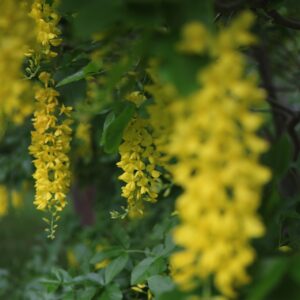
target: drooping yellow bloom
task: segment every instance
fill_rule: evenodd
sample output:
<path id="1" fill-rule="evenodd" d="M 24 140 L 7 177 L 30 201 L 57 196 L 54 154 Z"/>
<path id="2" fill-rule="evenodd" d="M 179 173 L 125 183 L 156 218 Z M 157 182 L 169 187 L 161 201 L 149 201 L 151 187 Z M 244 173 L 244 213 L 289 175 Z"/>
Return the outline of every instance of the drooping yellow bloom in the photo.
<path id="1" fill-rule="evenodd" d="M 38 209 L 43 210 L 48 210 L 54 218 L 58 212 L 66 206 L 66 195 L 68 191 L 70 183 L 69 158 L 67 154 L 70 150 L 71 132 L 70 124 L 72 123 L 70 118 L 71 107 L 66 107 L 63 105 L 59 105 L 58 99 L 59 93 L 54 89 L 49 86 L 54 83 L 47 72 L 42 72 L 39 77 L 44 86 L 38 89 L 36 93 L 37 108 L 34 114 L 33 122 L 35 130 L 32 133 L 32 143 L 29 149 L 30 153 L 34 156 L 34 163 L 36 170 L 33 176 L 36 181 L 35 185 L 36 189 L 35 201 L 34 202 Z M 52 231 L 49 236 L 53 238 L 53 233 Z"/>
<path id="2" fill-rule="evenodd" d="M 144 201 L 156 202 L 160 185 L 160 180 L 159 178 L 161 174 L 156 168 L 159 155 L 156 150 L 153 141 L 150 130 L 149 121 L 140 117 L 136 116 L 128 125 L 124 132 L 123 137 L 124 141 L 119 148 L 119 152 L 121 156 L 121 160 L 116 164 L 125 172 L 118 178 L 126 183 L 122 188 L 122 196 L 126 198 L 128 202 L 128 211 L 131 216 L 137 216 L 143 214 Z"/>
<path id="3" fill-rule="evenodd" d="M 52 48 L 60 45 L 62 41 L 60 37 L 61 32 L 58 26 L 60 20 L 60 16 L 56 13 L 55 8 L 57 1 L 53 1 L 51 5 L 44 0 L 34 0 L 31 10 L 30 15 L 36 24 L 36 37 L 38 48 L 31 50 L 31 53 L 34 52 L 47 58 L 55 57 L 57 54 Z"/>
<path id="4" fill-rule="evenodd" d="M 14 123 L 18 124 L 22 123 L 25 118 L 32 113 L 33 107 L 33 101 L 31 100 L 28 82 L 23 79 L 22 72 L 21 70 L 25 52 L 27 51 L 27 47 L 31 42 L 33 29 L 33 25 L 28 17 L 28 13 L 29 9 L 28 5 L 28 1 L 10 0 L 1 0 L 0 5 L 0 79 L 1 83 L 0 88 L 0 121 L 4 118 L 11 119 Z M 3 122 L 1 122 L 1 127 L 3 127 Z"/>
<path id="5" fill-rule="evenodd" d="M 227 298 L 235 297 L 235 288 L 250 281 L 246 269 L 255 259 L 255 252 L 251 245 L 251 239 L 261 237 L 264 233 L 264 227 L 257 213 L 260 202 L 261 187 L 270 179 L 270 171 L 259 164 L 259 155 L 267 149 L 267 143 L 255 134 L 263 122 L 262 117 L 250 111 L 251 107 L 258 105 L 265 99 L 265 92 L 257 86 L 257 80 L 253 74 L 245 75 L 245 57 L 236 49 L 242 45 L 247 45 L 255 40 L 248 29 L 253 21 L 251 13 L 243 13 L 229 28 L 224 29 L 216 36 L 210 36 L 205 46 L 199 42 L 200 37 L 210 35 L 199 31 L 199 39 L 195 36 L 197 43 L 191 40 L 192 47 L 188 47 L 188 37 L 184 37 L 185 49 L 194 50 L 198 42 L 199 52 L 206 47 L 214 59 L 212 63 L 200 72 L 198 77 L 201 88 L 187 98 L 173 103 L 172 110 L 176 121 L 169 148 L 171 155 L 176 158 L 176 164 L 171 166 L 171 172 L 176 183 L 183 188 L 183 192 L 177 200 L 176 207 L 181 222 L 174 232 L 175 242 L 184 248 L 171 257 L 173 277 L 182 288 L 189 289 L 194 286 L 195 278 L 206 279 L 213 275 L 215 286 Z"/>
<path id="6" fill-rule="evenodd" d="M 153 202 L 157 202 L 158 193 L 161 188 L 161 173 L 158 169 L 161 164 L 161 156 L 156 147 L 153 137 L 153 129 L 149 119 L 145 119 L 137 115 L 132 119 L 129 123 L 123 134 L 123 142 L 119 148 L 119 152 L 121 156 L 121 160 L 116 164 L 125 172 L 118 178 L 126 183 L 122 188 L 122 196 L 127 199 L 129 216 L 142 216 L 144 212 L 144 201 Z M 134 103 L 138 107 L 147 99 L 140 91 L 136 91 L 129 94 L 126 99 L 129 101 Z"/>
<path id="7" fill-rule="evenodd" d="M 0 217 L 1 217 L 7 214 L 8 210 L 8 193 L 7 189 L 5 185 L 1 184 L 0 187 Z"/>
<path id="8" fill-rule="evenodd" d="M 57 226 L 55 222 L 59 218 L 56 214 L 66 206 L 66 194 L 69 188 L 70 182 L 69 158 L 68 153 L 70 149 L 71 131 L 70 125 L 72 122 L 70 118 L 71 107 L 65 107 L 63 104 L 59 105 L 58 99 L 59 93 L 51 87 L 54 83 L 49 73 L 43 72 L 39 76 L 40 81 L 45 85 L 37 90 L 35 97 L 37 101 L 37 109 L 35 110 L 33 119 L 35 131 L 32 132 L 32 143 L 29 149 L 30 153 L 34 156 L 34 163 L 36 170 L 33 176 L 36 181 L 36 193 L 34 202 L 38 209 L 50 211 L 51 220 L 44 219 L 50 226 L 48 238 L 54 238 L 55 229 Z M 53 47 L 59 46 L 62 41 L 60 37 L 61 32 L 58 26 L 60 17 L 55 10 L 56 0 L 52 1 L 51 4 L 44 0 L 34 0 L 29 16 L 35 21 L 37 34 L 36 35 L 37 46 L 29 51 L 28 54 L 33 66 L 38 65 L 41 59 L 50 59 L 57 56 L 57 52 L 53 50 Z"/>

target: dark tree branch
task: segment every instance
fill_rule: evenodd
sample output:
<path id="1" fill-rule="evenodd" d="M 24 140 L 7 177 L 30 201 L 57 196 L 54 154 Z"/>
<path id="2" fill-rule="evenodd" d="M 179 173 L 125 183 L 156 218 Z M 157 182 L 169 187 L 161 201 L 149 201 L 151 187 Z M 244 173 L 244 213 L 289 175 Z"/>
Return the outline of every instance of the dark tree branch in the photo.
<path id="1" fill-rule="evenodd" d="M 285 27 L 297 30 L 300 30 L 300 21 L 288 18 L 283 16 L 273 9 L 271 10 L 266 9 L 268 8 L 264 8 L 265 13 L 277 24 Z"/>
<path id="2" fill-rule="evenodd" d="M 273 84 L 271 71 L 270 69 L 268 57 L 263 47 L 260 46 L 253 49 L 253 54 L 255 58 L 258 63 L 258 69 L 260 73 L 263 83 L 263 85 L 266 90 L 268 94 L 267 102 L 270 103 L 273 115 L 277 136 L 280 136 L 285 130 L 288 134 L 293 144 L 294 149 L 293 160 L 296 161 L 300 152 L 300 142 L 299 137 L 297 133 L 296 128 L 300 121 L 300 110 L 295 110 L 288 106 L 281 103 L 278 98 L 276 89 Z"/>
<path id="3" fill-rule="evenodd" d="M 294 111 L 292 109 L 277 102 L 272 100 L 273 99 L 267 99 L 268 103 L 270 103 L 270 105 L 274 107 L 274 109 L 278 111 L 280 113 L 285 115 L 286 117 L 294 115 Z"/>
<path id="4" fill-rule="evenodd" d="M 278 103 L 278 99 L 277 97 L 276 90 L 273 84 L 271 71 L 270 68 L 268 57 L 265 50 L 263 46 L 253 47 L 253 55 L 258 64 L 258 69 L 263 83 L 263 87 L 266 89 L 268 96 L 268 101 L 270 102 L 276 131 L 277 136 L 278 136 L 282 133 L 283 129 L 281 124 L 282 122 L 282 116 L 277 112 L 275 108 L 277 106 L 273 103 Z"/>
<path id="5" fill-rule="evenodd" d="M 242 0 L 233 0 L 229 1 L 215 0 L 214 4 L 217 10 L 223 10 L 225 11 L 237 9 L 241 8 L 244 4 L 248 4 L 253 9 L 261 8 L 272 20 L 275 23 L 282 26 L 293 29 L 298 30 L 300 30 L 300 20 L 289 18 L 285 16 L 283 16 L 274 9 L 269 9 L 268 6 L 269 2 L 270 4 L 270 0 L 252 0 L 248 1 Z"/>
<path id="6" fill-rule="evenodd" d="M 286 122 L 286 130 L 291 139 L 292 142 L 294 147 L 293 160 L 297 161 L 300 151 L 300 142 L 298 134 L 296 130 L 296 128 L 300 121 L 300 111 L 298 110 L 294 110 L 289 107 L 271 100 L 272 99 L 268 99 L 268 101 L 275 111 L 285 116 Z"/>

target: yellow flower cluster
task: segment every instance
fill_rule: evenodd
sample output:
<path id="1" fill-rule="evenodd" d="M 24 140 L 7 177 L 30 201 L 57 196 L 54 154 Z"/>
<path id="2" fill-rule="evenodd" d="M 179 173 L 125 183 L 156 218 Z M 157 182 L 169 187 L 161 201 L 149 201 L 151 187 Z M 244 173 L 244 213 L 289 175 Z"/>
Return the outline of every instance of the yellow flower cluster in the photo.
<path id="1" fill-rule="evenodd" d="M 128 205 L 128 212 L 131 217 L 143 215 L 144 209 L 144 201 L 152 202 L 152 203 L 157 201 L 158 194 L 162 187 L 161 176 L 161 170 L 157 170 L 163 166 L 163 160 L 160 152 L 157 148 L 156 142 L 153 135 L 154 133 L 150 119 L 144 119 L 136 114 L 128 125 L 123 134 L 123 142 L 118 149 L 122 159 L 116 164 L 125 172 L 118 178 L 126 183 L 122 188 L 122 196 L 127 199 Z M 146 97 L 138 91 L 134 91 L 126 97 L 127 101 L 133 102 L 138 108 L 146 99 Z"/>
<path id="2" fill-rule="evenodd" d="M 31 49 L 31 53 L 36 52 L 49 58 L 57 56 L 56 52 L 52 50 L 53 45 L 55 47 L 60 45 L 62 41 L 59 37 L 61 33 L 60 29 L 58 28 L 58 24 L 60 20 L 60 16 L 55 12 L 54 6 L 56 5 L 57 1 L 53 1 L 51 5 L 47 1 L 43 0 L 35 0 L 32 5 L 30 16 L 36 23 L 36 28 L 37 34 L 36 36 L 37 42 L 40 48 L 35 51 Z"/>
<path id="3" fill-rule="evenodd" d="M 54 84 L 48 73 L 42 72 L 39 77 L 44 86 L 38 89 L 36 93 L 37 107 L 33 119 L 35 131 L 32 132 L 32 143 L 29 149 L 30 153 L 34 156 L 34 163 L 36 170 L 33 176 L 36 181 L 36 189 L 35 204 L 39 210 L 48 210 L 51 215 L 51 231 L 48 236 L 52 238 L 54 233 L 52 224 L 56 217 L 57 212 L 61 211 L 66 206 L 66 196 L 70 183 L 69 158 L 67 154 L 70 150 L 71 132 L 70 124 L 72 123 L 70 118 L 71 107 L 60 106 L 58 100 L 59 93 L 48 85 Z"/>
<path id="4" fill-rule="evenodd" d="M 0 79 L 1 83 L 0 90 L 0 119 L 7 118 L 18 124 L 22 123 L 25 118 L 32 113 L 33 107 L 33 101 L 31 101 L 31 97 L 26 97 L 27 93 L 29 93 L 28 83 L 22 79 L 22 74 L 21 69 L 27 45 L 30 44 L 32 37 L 33 27 L 27 15 L 29 9 L 27 6 L 28 1 L 6 0 L 1 0 L 0 5 Z M 3 127 L 3 122 L 1 122 L 1 127 Z"/>
<path id="5" fill-rule="evenodd" d="M 47 210 L 50 214 L 51 220 L 43 218 L 50 225 L 50 229 L 46 229 L 49 233 L 48 237 L 53 239 L 57 225 L 54 223 L 60 218 L 56 215 L 66 206 L 66 194 L 68 191 L 70 183 L 69 157 L 67 155 L 70 149 L 71 134 L 72 132 L 70 126 L 72 122 L 70 118 L 71 107 L 60 106 L 58 100 L 59 93 L 50 86 L 54 84 L 50 74 L 43 72 L 38 76 L 44 87 L 38 89 L 35 96 L 37 103 L 37 109 L 35 110 L 33 119 L 35 131 L 32 132 L 32 143 L 29 149 L 30 153 L 34 156 L 34 163 L 36 170 L 33 176 L 36 181 L 36 193 L 34 202 L 38 209 L 43 210 Z M 56 13 L 55 8 L 57 1 L 34 0 L 31 9 L 30 16 L 34 21 L 36 25 L 36 36 L 37 46 L 29 51 L 30 63 L 31 68 L 38 70 L 41 59 L 50 59 L 57 56 L 57 52 L 53 50 L 53 47 L 59 46 L 63 40 L 60 37 L 61 32 L 58 26 L 61 17 Z"/>
<path id="6" fill-rule="evenodd" d="M 122 196 L 126 198 L 128 202 L 128 211 L 130 216 L 138 216 L 143 214 L 143 209 L 144 205 L 143 201 L 156 202 L 160 185 L 160 180 L 159 178 L 161 174 L 156 168 L 159 157 L 159 155 L 155 148 L 149 125 L 149 121 L 138 116 L 136 116 L 130 122 L 124 132 L 123 137 L 124 142 L 119 146 L 119 152 L 121 156 L 121 160 L 116 164 L 125 172 L 118 178 L 126 183 L 122 188 Z"/>
<path id="7" fill-rule="evenodd" d="M 270 179 L 270 171 L 259 164 L 259 155 L 267 149 L 267 143 L 255 134 L 263 122 L 262 117 L 252 112 L 250 108 L 259 104 L 265 99 L 265 92 L 257 86 L 257 80 L 253 74 L 245 74 L 245 57 L 238 51 L 238 47 L 254 42 L 254 37 L 248 32 L 254 18 L 251 13 L 244 12 L 229 27 L 221 29 L 220 33 L 205 39 L 202 45 L 200 38 L 209 36 L 209 32 L 203 33 L 204 27 L 199 23 L 187 24 L 182 34 L 190 34 L 182 38 L 186 47 L 180 46 L 195 54 L 198 44 L 199 53 L 205 48 L 213 58 L 213 62 L 199 72 L 198 80 L 201 88 L 185 99 L 175 102 L 171 110 L 177 118 L 170 146 L 170 153 L 178 160 L 171 168 L 175 182 L 183 188 L 183 192 L 177 200 L 176 207 L 181 222 L 174 232 L 175 242 L 184 249 L 174 254 L 171 258 L 174 280 L 185 289 L 192 289 L 198 278 L 204 281 L 213 276 L 215 285 L 226 299 L 235 297 L 237 287 L 250 281 L 246 268 L 254 261 L 255 253 L 251 245 L 251 239 L 261 237 L 264 233 L 264 227 L 257 213 L 260 202 L 261 187 Z M 187 45 L 190 39 L 191 47 Z"/>

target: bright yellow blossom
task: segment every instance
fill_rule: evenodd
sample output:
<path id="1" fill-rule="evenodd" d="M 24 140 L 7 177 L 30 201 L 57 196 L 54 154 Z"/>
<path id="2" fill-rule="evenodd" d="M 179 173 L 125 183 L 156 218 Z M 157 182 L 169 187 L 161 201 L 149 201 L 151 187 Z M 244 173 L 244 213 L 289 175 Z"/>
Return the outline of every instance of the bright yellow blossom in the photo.
<path id="1" fill-rule="evenodd" d="M 58 26 L 60 20 L 60 16 L 56 13 L 55 8 L 57 1 L 53 1 L 51 5 L 44 0 L 34 0 L 29 16 L 35 21 L 37 30 L 36 37 L 38 48 L 31 51 L 31 52 L 35 52 L 39 55 L 45 56 L 47 58 L 55 57 L 58 54 L 52 48 L 60 45 L 62 41 L 60 37 L 61 32 Z"/>
<path id="2" fill-rule="evenodd" d="M 119 148 L 119 152 L 121 156 L 121 160 L 116 164 L 125 172 L 118 178 L 126 183 L 122 188 L 122 196 L 126 198 L 128 202 L 128 211 L 131 216 L 137 216 L 143 214 L 144 201 L 156 202 L 161 183 L 160 178 L 161 173 L 156 169 L 159 156 L 159 154 L 156 150 L 153 141 L 148 120 L 136 116 L 128 125 L 123 135 L 123 139 L 124 141 Z"/>
<path id="3" fill-rule="evenodd" d="M 70 149 L 71 133 L 72 131 L 70 127 L 71 122 L 70 115 L 72 108 L 63 105 L 59 105 L 58 99 L 59 93 L 50 86 L 54 84 L 50 74 L 46 72 L 42 72 L 38 75 L 40 80 L 45 86 L 38 89 L 35 95 L 37 102 L 37 109 L 35 110 L 33 119 L 35 131 L 32 132 L 32 143 L 29 148 L 30 152 L 35 158 L 33 162 L 35 166 L 36 170 L 33 176 L 36 181 L 36 193 L 34 202 L 38 209 L 50 212 L 51 220 L 44 219 L 50 226 L 50 231 L 48 237 L 54 238 L 55 229 L 57 226 L 55 222 L 58 218 L 57 214 L 66 206 L 66 195 L 68 191 L 70 183 L 69 157 L 67 155 Z M 36 27 L 36 36 L 37 46 L 29 51 L 28 55 L 37 65 L 42 58 L 50 59 L 57 56 L 57 52 L 52 49 L 58 46 L 62 43 L 60 36 L 61 32 L 58 26 L 61 17 L 56 13 L 55 8 L 57 1 L 55 0 L 50 3 L 44 0 L 34 0 L 31 8 L 30 17 L 35 21 Z"/>
<path id="4" fill-rule="evenodd" d="M 66 195 L 69 189 L 70 181 L 69 158 L 67 154 L 70 149 L 71 134 L 72 130 L 69 125 L 73 122 L 67 117 L 71 108 L 64 109 L 65 118 L 61 120 L 62 117 L 58 118 L 58 112 L 62 111 L 58 101 L 59 92 L 49 86 L 54 83 L 48 73 L 42 71 L 39 78 L 45 86 L 38 89 L 36 93 L 37 109 L 34 113 L 33 121 L 35 130 L 32 133 L 32 143 L 29 148 L 30 152 L 35 158 L 33 162 L 35 166 L 36 170 L 33 176 L 36 181 L 35 185 L 36 189 L 36 194 L 34 202 L 38 209 L 43 210 L 47 210 L 51 213 L 52 217 L 56 218 L 56 214 L 64 208 L 66 204 Z M 53 232 L 51 232 L 49 237 L 53 238 Z"/>
<path id="5" fill-rule="evenodd" d="M 169 104 L 163 101 L 149 106 L 149 118 L 143 118 L 137 115 L 131 120 L 124 132 L 123 137 L 124 141 L 119 148 L 119 152 L 121 156 L 121 160 L 116 164 L 125 172 L 118 178 L 126 183 L 122 188 L 122 196 L 127 199 L 128 205 L 128 211 L 130 216 L 141 216 L 144 211 L 144 201 L 153 202 L 157 201 L 158 194 L 162 188 L 162 183 L 161 178 L 163 169 L 167 169 L 167 162 L 169 158 L 163 148 L 166 144 L 165 136 L 167 136 L 166 128 L 169 128 L 169 118 L 164 116 L 163 109 Z M 135 103 L 138 109 L 147 98 L 138 90 L 127 95 L 126 100 Z M 166 89 L 160 86 L 158 82 L 154 82 L 152 85 L 147 87 L 147 91 L 151 91 L 153 95 L 161 94 L 162 91 L 166 91 Z M 155 76 L 153 70 L 153 78 Z"/>
<path id="6" fill-rule="evenodd" d="M 31 99 L 29 86 L 28 82 L 24 80 L 21 69 L 24 58 L 24 54 L 27 50 L 27 46 L 31 43 L 32 39 L 33 25 L 27 15 L 29 10 L 28 1 L 10 0 L 0 0 L 0 7 L 0 79 L 1 83 L 0 90 L 0 120 L 6 118 L 11 119 L 14 123 L 18 124 L 22 123 L 24 119 L 32 113 L 33 109 L 33 102 Z M 3 122 L 1 122 L 1 128 L 3 128 Z"/>
<path id="7" fill-rule="evenodd" d="M 175 242 L 184 249 L 171 256 L 172 273 L 175 280 L 183 289 L 192 289 L 197 277 L 203 280 L 213 276 L 215 286 L 227 299 L 235 297 L 238 286 L 248 283 L 250 279 L 246 271 L 255 258 L 255 252 L 251 245 L 251 239 L 261 237 L 264 233 L 264 227 L 257 213 L 260 202 L 261 187 L 270 179 L 270 171 L 259 164 L 259 157 L 267 148 L 267 143 L 255 134 L 263 122 L 262 116 L 252 113 L 250 108 L 260 104 L 265 98 L 265 92 L 257 86 L 257 81 L 254 75 L 245 75 L 245 57 L 236 49 L 242 45 L 247 45 L 255 41 L 248 28 L 253 20 L 251 14 L 245 12 L 232 25 L 221 30 L 217 36 L 209 36 L 209 32 L 203 33 L 203 45 L 198 41 L 198 49 L 207 48 L 214 59 L 206 68 L 199 71 L 198 78 L 201 88 L 181 101 L 175 101 L 171 108 L 176 120 L 169 148 L 170 155 L 176 158 L 176 164 L 169 166 L 175 182 L 183 188 L 183 192 L 177 200 L 176 207 L 181 222 L 174 232 Z M 185 30 L 184 37 L 185 48 L 189 50 L 188 39 L 195 37 Z M 195 41 L 191 39 L 191 49 L 195 46 Z M 202 28 L 193 23 L 191 28 Z"/>

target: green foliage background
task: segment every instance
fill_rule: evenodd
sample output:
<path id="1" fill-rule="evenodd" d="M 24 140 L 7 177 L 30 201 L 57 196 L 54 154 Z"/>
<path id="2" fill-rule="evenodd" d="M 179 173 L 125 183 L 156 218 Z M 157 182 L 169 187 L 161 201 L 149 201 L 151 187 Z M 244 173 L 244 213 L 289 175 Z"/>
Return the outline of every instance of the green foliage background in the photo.
<path id="1" fill-rule="evenodd" d="M 27 299 L 34 300 L 67 299 L 92 300 L 147 299 L 147 286 L 156 300 L 188 300 L 188 294 L 178 291 L 169 274 L 168 257 L 176 248 L 172 241 L 171 232 L 177 221 L 176 216 L 172 216 L 175 198 L 181 191 L 174 187 L 155 204 L 148 208 L 144 218 L 135 220 L 110 218 L 110 211 L 119 210 L 125 202 L 120 196 L 120 184 L 117 178 L 120 172 L 115 165 L 118 158 L 117 150 L 122 138 L 122 133 L 136 109 L 133 105 L 124 102 L 125 95 L 133 89 L 142 91 L 147 81 L 145 70 L 149 58 L 158 57 L 162 63 L 158 74 L 163 81 L 174 83 L 184 96 L 196 88 L 193 74 L 209 60 L 204 57 L 184 57 L 174 51 L 174 42 L 178 40 L 181 25 L 190 20 L 199 20 L 212 28 L 216 22 L 227 24 L 239 11 L 245 8 L 251 9 L 258 17 L 254 30 L 262 42 L 256 49 L 245 49 L 250 61 L 250 66 L 257 69 L 261 76 L 261 84 L 268 90 L 271 110 L 266 102 L 265 111 L 268 121 L 262 133 L 270 140 L 271 148 L 262 160 L 272 169 L 273 179 L 265 189 L 260 211 L 267 228 L 266 237 L 254 242 L 258 253 L 256 263 L 249 269 L 253 280 L 251 284 L 241 290 L 240 299 L 253 300 L 300 300 L 300 227 L 299 166 L 297 136 L 297 127 L 299 116 L 299 59 L 300 41 L 299 30 L 290 28 L 288 20 L 297 24 L 296 18 L 300 19 L 300 4 L 297 0 L 275 1 L 231 1 L 131 0 L 62 0 L 59 10 L 62 15 L 61 25 L 64 41 L 59 50 L 59 55 L 52 64 L 41 66 L 53 73 L 64 103 L 75 106 L 75 117 L 76 123 L 88 116 L 92 121 L 92 157 L 84 159 L 73 158 L 74 185 L 69 196 L 69 204 L 60 223 L 56 239 L 52 241 L 46 241 L 40 214 L 32 206 L 33 192 L 32 188 L 26 192 L 25 206 L 17 211 L 11 209 L 9 214 L 0 220 L 0 299 Z M 31 121 L 27 120 L 23 127 L 15 127 L 8 122 L 0 144 L 0 181 L 11 187 L 19 186 L 25 178 L 33 188 L 31 159 L 27 150 L 30 140 Z M 105 79 L 105 84 L 99 84 L 94 104 L 85 103 L 87 84 L 86 79 L 91 76 Z M 91 59 L 91 52 L 105 48 L 110 50 L 100 59 Z M 286 21 L 285 25 L 279 24 L 270 13 L 275 10 Z M 91 36 L 104 31 L 108 34 L 99 42 L 91 40 Z M 143 292 L 135 292 L 130 286 L 146 283 Z M 95 270 L 95 264 L 109 259 L 108 265 L 100 270 Z M 76 201 L 88 198 L 93 199 L 79 208 Z M 288 245 L 292 249 L 288 252 L 279 252 L 279 247 Z M 142 107 L 136 112 L 142 115 L 146 110 Z M 68 253 L 72 253 L 73 263 L 68 260 Z M 72 148 L 76 149 L 78 141 L 74 140 Z M 124 76 L 128 81 L 119 83 Z M 102 250 L 96 250 L 100 243 Z"/>

